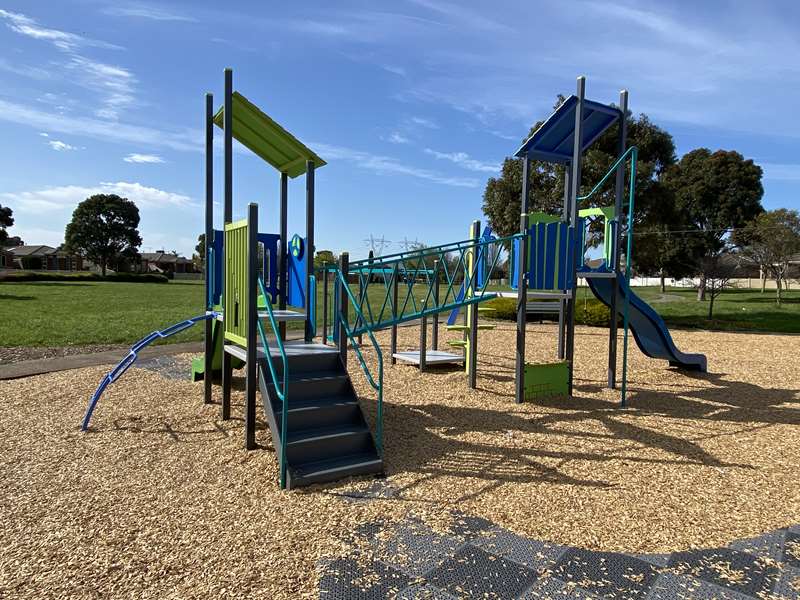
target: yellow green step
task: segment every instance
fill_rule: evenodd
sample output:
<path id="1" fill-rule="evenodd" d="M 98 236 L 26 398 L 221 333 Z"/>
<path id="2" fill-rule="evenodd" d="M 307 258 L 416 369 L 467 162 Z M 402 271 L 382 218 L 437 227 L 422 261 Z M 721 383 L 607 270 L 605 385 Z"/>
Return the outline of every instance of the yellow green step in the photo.
<path id="1" fill-rule="evenodd" d="M 481 313 L 485 313 L 496 312 L 496 309 L 491 307 L 478 307 L 478 312 Z"/>
<path id="2" fill-rule="evenodd" d="M 468 343 L 467 341 L 463 340 L 453 340 L 448 342 L 449 345 L 455 347 L 466 347 Z"/>

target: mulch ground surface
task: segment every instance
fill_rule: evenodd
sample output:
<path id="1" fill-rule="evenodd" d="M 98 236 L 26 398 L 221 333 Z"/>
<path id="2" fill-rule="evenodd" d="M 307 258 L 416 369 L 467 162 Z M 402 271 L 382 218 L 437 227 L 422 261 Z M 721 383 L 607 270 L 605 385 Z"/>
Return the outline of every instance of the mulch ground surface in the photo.
<path id="1" fill-rule="evenodd" d="M 0 398 L 6 414 L 0 422 L 0 511 L 0 597 L 273 598 L 318 596 L 320 565 L 352 551 L 353 533 L 366 524 L 414 518 L 435 532 L 451 529 L 453 511 L 488 520 L 515 534 L 593 550 L 657 553 L 716 547 L 800 522 L 800 356 L 797 337 L 678 331 L 673 337 L 681 350 L 707 353 L 710 374 L 685 374 L 644 356 L 631 344 L 629 408 L 618 408 L 618 392 L 605 389 L 607 331 L 579 327 L 576 338 L 576 385 L 574 397 L 514 405 L 514 326 L 500 323 L 496 330 L 480 332 L 478 390 L 468 390 L 463 372 L 449 369 L 420 374 L 413 366 L 388 366 L 388 335 L 379 335 L 386 354 L 385 393 L 386 494 L 370 492 L 375 480 L 351 480 L 288 493 L 278 490 L 276 460 L 267 428 L 257 434 L 263 449 L 247 453 L 242 447 L 242 384 L 234 392 L 234 419 L 221 422 L 218 405 L 202 405 L 202 385 L 188 381 L 189 354 L 143 364 L 108 389 L 95 414 L 92 432 L 77 431 L 87 401 L 106 369 L 97 367 L 0 382 Z M 550 325 L 529 325 L 527 359 L 553 360 L 556 330 Z M 351 354 L 350 371 L 369 419 L 374 419 L 375 399 Z M 416 327 L 400 329 L 401 348 L 413 348 L 419 336 Z M 375 363 L 375 352 L 365 348 L 367 360 Z"/>

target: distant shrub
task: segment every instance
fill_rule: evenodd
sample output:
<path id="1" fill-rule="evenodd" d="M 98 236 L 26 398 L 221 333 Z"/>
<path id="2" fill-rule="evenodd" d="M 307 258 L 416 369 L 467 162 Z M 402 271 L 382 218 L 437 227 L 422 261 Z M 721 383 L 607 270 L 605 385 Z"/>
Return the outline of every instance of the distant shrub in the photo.
<path id="1" fill-rule="evenodd" d="M 0 282 L 12 282 L 61 281 L 65 282 L 76 281 L 100 281 L 146 283 L 169 283 L 168 277 L 160 274 L 115 273 L 106 275 L 105 278 L 94 272 L 56 272 L 12 270 L 0 273 Z"/>
<path id="2" fill-rule="evenodd" d="M 600 327 L 608 327 L 610 323 L 610 310 L 598 300 L 594 299 L 579 300 L 576 305 L 575 320 L 576 324 Z M 517 316 L 516 312 L 517 298 L 496 298 L 480 304 L 482 306 L 495 309 L 495 312 L 486 314 L 486 318 L 515 321 Z M 528 320 L 557 320 L 557 313 L 550 314 L 542 314 L 528 315 Z"/>

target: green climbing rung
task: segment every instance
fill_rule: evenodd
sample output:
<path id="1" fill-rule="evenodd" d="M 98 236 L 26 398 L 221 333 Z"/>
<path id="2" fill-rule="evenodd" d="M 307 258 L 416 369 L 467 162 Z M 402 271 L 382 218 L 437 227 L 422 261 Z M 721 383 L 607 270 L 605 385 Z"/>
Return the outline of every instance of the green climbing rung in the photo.
<path id="1" fill-rule="evenodd" d="M 461 324 L 463 325 L 447 325 L 446 328 L 449 331 L 468 331 L 469 329 L 469 325 L 465 325 Z"/>
<path id="2" fill-rule="evenodd" d="M 491 313 L 496 312 L 496 309 L 491 307 L 478 307 L 478 312 L 481 313 Z"/>
<path id="3" fill-rule="evenodd" d="M 448 342 L 449 345 L 455 347 L 466 347 L 468 343 L 467 341 L 463 340 L 453 340 Z"/>
<path id="4" fill-rule="evenodd" d="M 491 324 L 479 324 L 478 326 L 478 330 L 492 330 L 496 328 L 496 326 Z"/>

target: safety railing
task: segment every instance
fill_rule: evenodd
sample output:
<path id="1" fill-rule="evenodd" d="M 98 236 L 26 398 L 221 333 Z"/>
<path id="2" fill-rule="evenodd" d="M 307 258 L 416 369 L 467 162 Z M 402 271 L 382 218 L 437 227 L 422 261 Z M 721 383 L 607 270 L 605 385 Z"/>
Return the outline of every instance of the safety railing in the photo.
<path id="1" fill-rule="evenodd" d="M 630 278 L 631 274 L 633 227 L 634 223 L 635 193 L 638 155 L 637 146 L 630 146 L 615 162 L 597 184 L 586 195 L 578 196 L 577 202 L 582 202 L 590 198 L 599 191 L 608 179 L 629 159 L 631 163 L 629 178 L 629 192 L 626 220 L 626 236 L 625 271 L 626 287 L 630 291 Z M 623 361 L 621 390 L 621 404 L 625 407 L 627 390 L 627 369 L 628 347 L 630 292 L 624 294 L 623 325 L 624 332 L 623 341 Z M 623 215 L 618 214 L 614 216 L 618 220 Z M 612 269 L 617 268 L 613 264 Z M 611 318 L 617 318 L 613 314 Z"/>
<path id="2" fill-rule="evenodd" d="M 256 319 L 259 336 L 263 347 L 276 395 L 282 404 L 281 417 L 281 433 L 280 440 L 281 444 L 280 459 L 280 488 L 286 488 L 287 459 L 286 454 L 287 449 L 288 399 L 288 392 L 289 388 L 288 381 L 289 372 L 288 365 L 288 359 L 283 342 L 279 333 L 279 329 L 273 313 L 271 300 L 266 291 L 263 280 L 260 276 L 257 281 L 259 294 L 263 297 L 269 321 L 276 339 L 276 344 L 281 357 L 283 370 L 282 375 L 282 388 L 279 387 L 279 378 L 274 365 L 273 358 L 261 318 Z"/>
<path id="3" fill-rule="evenodd" d="M 352 334 L 358 335 L 451 310 L 455 308 L 488 300 L 497 296 L 487 291 L 492 273 L 497 267 L 506 247 L 523 234 L 517 234 L 495 239 L 472 239 L 450 244 L 352 262 L 348 266 L 348 276 L 357 280 L 358 294 L 354 294 L 353 305 L 359 309 L 352 327 Z M 472 290 L 470 297 L 458 297 L 461 288 Z M 471 252 L 480 259 L 468 262 Z M 326 270 L 339 272 L 338 267 L 332 266 Z M 345 281 L 345 287 L 352 285 Z"/>
<path id="4" fill-rule="evenodd" d="M 341 302 L 336 309 L 338 322 L 342 327 L 353 348 L 368 382 L 377 394 L 376 429 L 376 445 L 379 455 L 383 457 L 383 357 L 381 349 L 371 329 L 365 330 L 376 353 L 378 372 L 378 381 L 376 382 L 370 370 L 362 353 L 356 332 L 350 327 L 347 316 L 341 311 Z M 360 309 L 355 297 L 343 273 L 339 269 L 334 267 L 339 286 L 344 290 L 356 314 L 356 320 L 364 320 L 364 316 Z"/>

